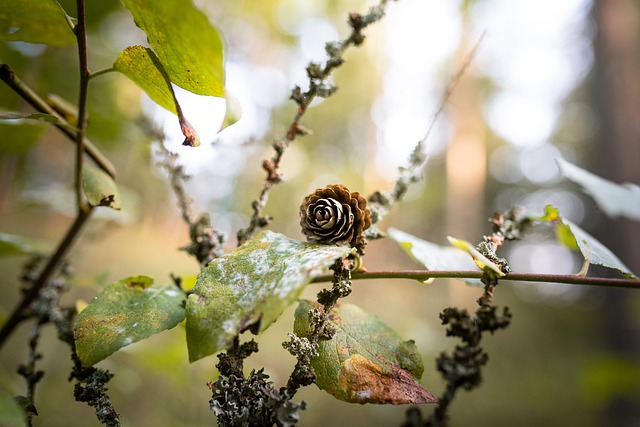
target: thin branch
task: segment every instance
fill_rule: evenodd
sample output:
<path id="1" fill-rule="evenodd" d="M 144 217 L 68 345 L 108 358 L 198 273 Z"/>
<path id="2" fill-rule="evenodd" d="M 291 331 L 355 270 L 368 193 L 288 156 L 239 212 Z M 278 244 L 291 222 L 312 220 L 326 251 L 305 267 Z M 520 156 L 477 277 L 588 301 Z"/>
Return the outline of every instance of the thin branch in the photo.
<path id="1" fill-rule="evenodd" d="M 547 274 L 519 273 L 509 273 L 499 279 L 500 282 L 509 281 L 550 283 L 559 283 L 576 285 L 597 286 L 606 286 L 618 288 L 640 289 L 640 280 L 634 279 L 605 278 L 597 277 L 586 277 L 575 275 Z M 481 279 L 484 273 L 481 271 L 459 271 L 455 270 L 449 271 L 427 270 L 386 270 L 384 271 L 357 271 L 352 273 L 352 280 L 375 279 L 409 279 L 423 282 L 430 279 L 439 278 L 472 279 Z M 312 279 L 312 283 L 328 282 L 333 279 L 333 274 L 325 274 Z"/>
<path id="2" fill-rule="evenodd" d="M 50 258 L 40 274 L 29 289 L 24 295 L 21 301 L 4 324 L 0 330 L 0 349 L 15 328 L 25 317 L 25 311 L 38 296 L 41 290 L 50 279 L 58 268 L 61 262 L 65 257 L 77 238 L 81 229 L 89 217 L 92 210 L 91 207 L 83 203 L 75 220 L 58 246 L 55 252 Z"/>
<path id="3" fill-rule="evenodd" d="M 39 112 L 49 114 L 56 117 L 61 124 L 54 124 L 58 129 L 68 137 L 72 142 L 76 143 L 76 132 L 69 130 L 75 127 L 70 124 L 27 85 L 22 80 L 18 78 L 8 64 L 0 64 L 0 78 L 12 89 Z M 99 167 L 112 177 L 116 177 L 116 172 L 115 168 L 112 164 L 92 142 L 85 138 L 83 140 L 85 150 L 90 157 L 94 160 Z"/>
<path id="4" fill-rule="evenodd" d="M 189 195 L 185 187 L 185 182 L 188 178 L 184 171 L 184 169 L 177 161 L 177 154 L 171 152 L 165 147 L 163 142 L 164 136 L 156 130 L 152 131 L 157 134 L 160 153 L 162 158 L 158 163 L 168 172 L 170 185 L 176 197 L 178 206 L 180 210 L 182 218 L 189 227 L 189 231 L 191 244 L 185 247 L 181 248 L 198 260 L 202 267 L 206 266 L 210 261 L 223 255 L 223 244 L 225 240 L 225 235 L 220 231 L 212 227 L 209 215 L 205 213 L 195 216 L 192 209 L 193 201 Z"/>
<path id="5" fill-rule="evenodd" d="M 402 199 L 412 184 L 420 180 L 422 170 L 427 160 L 427 155 L 425 151 L 425 145 L 435 125 L 446 107 L 453 92 L 473 61 L 482 42 L 484 37 L 484 32 L 469 53 L 463 63 L 451 78 L 445 90 L 441 96 L 438 106 L 432 118 L 428 128 L 423 138 L 417 143 L 412 152 L 407 166 L 400 167 L 400 174 L 390 194 L 386 194 L 380 191 L 376 191 L 368 198 L 372 212 L 372 223 L 377 223 L 389 213 L 394 204 Z M 371 227 L 367 237 L 372 239 L 384 236 L 377 231 L 375 227 Z"/>
<path id="6" fill-rule="evenodd" d="M 252 203 L 253 213 L 248 226 L 237 233 L 239 246 L 247 240 L 259 229 L 267 226 L 273 218 L 261 214 L 267 204 L 271 188 L 282 181 L 282 176 L 279 171 L 280 163 L 284 153 L 297 136 L 302 136 L 308 134 L 308 130 L 301 126 L 300 122 L 312 101 L 317 97 L 327 98 L 338 89 L 327 80 L 335 69 L 344 63 L 343 54 L 350 46 L 358 46 L 362 44 L 365 38 L 361 31 L 383 17 L 388 0 L 381 0 L 377 6 L 372 7 L 366 15 L 350 12 L 348 22 L 352 29 L 350 35 L 344 40 L 326 43 L 325 50 L 329 58 L 323 65 L 316 63 L 309 63 L 306 70 L 309 80 L 309 89 L 304 93 L 298 85 L 292 90 L 291 97 L 297 105 L 297 111 L 284 136 L 273 144 L 274 154 L 271 158 L 263 161 L 262 168 L 268 172 L 259 195 Z"/>
<path id="7" fill-rule="evenodd" d="M 78 23 L 74 29 L 78 42 L 79 69 L 80 75 L 80 85 L 78 105 L 78 130 L 76 138 L 75 186 L 77 206 L 80 211 L 84 198 L 82 179 L 82 173 L 85 147 L 84 146 L 87 123 L 87 110 L 88 88 L 89 77 L 90 73 L 88 67 L 85 10 L 85 5 L 84 0 L 77 0 L 77 7 Z"/>

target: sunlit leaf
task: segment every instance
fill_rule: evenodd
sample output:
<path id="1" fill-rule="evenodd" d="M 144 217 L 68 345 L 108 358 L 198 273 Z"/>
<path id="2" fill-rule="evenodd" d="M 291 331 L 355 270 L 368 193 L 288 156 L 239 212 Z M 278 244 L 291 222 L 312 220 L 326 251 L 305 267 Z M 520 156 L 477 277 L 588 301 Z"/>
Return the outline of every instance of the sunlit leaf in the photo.
<path id="1" fill-rule="evenodd" d="M 22 236 L 3 233 L 0 233 L 0 257 L 6 256 L 23 255 L 28 255 L 42 252 L 42 245 L 33 243 L 33 241 Z"/>
<path id="2" fill-rule="evenodd" d="M 224 96 L 224 50 L 221 38 L 218 32 L 211 24 L 205 14 L 195 7 L 191 0 L 121 0 L 133 16 L 137 25 L 146 33 L 149 43 L 158 57 L 172 82 L 193 93 L 220 97 Z"/>
<path id="3" fill-rule="evenodd" d="M 558 241 L 573 250 L 579 249 L 585 260 L 592 264 L 598 265 L 617 270 L 624 275 L 631 278 L 637 277 L 613 252 L 592 236 L 575 224 L 561 216 L 558 209 L 550 205 L 547 205 L 543 216 L 531 216 L 534 220 L 553 223 L 556 227 L 556 234 Z"/>
<path id="4" fill-rule="evenodd" d="M 129 46 L 119 54 L 113 66 L 114 70 L 120 72 L 126 76 L 139 86 L 154 102 L 176 115 L 176 101 L 169 82 L 165 78 L 161 70 L 157 67 L 162 66 L 153 51 L 142 46 Z"/>
<path id="5" fill-rule="evenodd" d="M 421 239 L 408 233 L 393 228 L 389 228 L 388 233 L 389 237 L 398 243 L 414 260 L 422 265 L 428 270 L 476 270 L 477 266 L 465 251 L 454 247 L 438 245 Z M 473 285 L 483 285 L 479 279 L 462 279 L 466 282 Z M 428 280 L 430 283 L 433 279 Z"/>
<path id="6" fill-rule="evenodd" d="M 63 121 L 59 120 L 56 116 L 44 113 L 22 113 L 16 112 L 0 111 L 0 120 L 5 120 L 12 121 L 16 120 L 23 121 L 33 121 L 49 123 L 65 127 L 67 129 L 73 132 L 77 131 L 77 128 Z"/>
<path id="7" fill-rule="evenodd" d="M 334 261 L 351 253 L 352 249 L 348 247 L 312 244 L 290 239 L 283 235 L 269 231 L 264 231 L 234 251 L 211 262 L 202 272 L 186 303 L 186 319 L 187 339 L 190 362 L 227 348 L 238 334 L 247 329 L 257 333 L 265 329 L 276 320 L 283 310 L 296 300 L 302 290 L 312 278 L 325 272 Z"/>
<path id="8" fill-rule="evenodd" d="M 84 366 L 90 366 L 104 359 L 121 348 L 175 326 L 184 319 L 184 292 L 174 285 L 164 285 L 156 283 L 150 276 L 136 276 L 124 279 L 109 285 L 97 295 L 91 303 L 78 314 L 74 332 L 77 353 Z"/>
<path id="9" fill-rule="evenodd" d="M 166 71 L 153 50 L 140 46 L 130 46 L 121 52 L 115 62 L 113 68 L 128 77 L 142 89 L 154 101 L 164 108 L 178 116 L 182 133 L 186 136 L 183 145 L 195 147 L 200 146 L 200 140 L 196 131 L 183 114 Z"/>
<path id="10" fill-rule="evenodd" d="M 84 164 L 83 171 L 83 186 L 85 195 L 90 205 L 95 207 L 100 206 L 105 206 L 110 207 L 116 210 L 121 210 L 121 205 L 120 196 L 117 187 L 113 178 L 98 168 Z"/>
<path id="11" fill-rule="evenodd" d="M 577 183 L 582 186 L 585 192 L 592 196 L 606 214 L 613 217 L 621 216 L 640 221 L 640 186 L 633 184 L 627 183 L 620 185 L 604 179 L 566 161 L 561 159 L 556 160 L 560 168 L 561 173 L 570 180 Z"/>
<path id="12" fill-rule="evenodd" d="M 472 258 L 476 265 L 480 268 L 486 271 L 487 269 L 490 270 L 498 276 L 496 277 L 502 277 L 505 275 L 501 268 L 493 262 L 487 258 L 475 248 L 475 246 L 469 242 L 461 239 L 454 238 L 448 235 L 447 238 L 452 245 L 467 252 Z"/>
<path id="13" fill-rule="evenodd" d="M 235 123 L 241 118 L 242 114 L 242 109 L 240 103 L 232 94 L 227 91 L 225 95 L 226 109 L 225 116 L 222 123 L 220 130 L 222 130 L 231 125 Z"/>
<path id="14" fill-rule="evenodd" d="M 30 43 L 40 43 L 55 46 L 71 45 L 76 43 L 76 38 L 67 22 L 67 16 L 56 0 L 0 0 L 0 40 L 13 41 L 22 41 Z"/>
<path id="15" fill-rule="evenodd" d="M 422 376 L 424 369 L 420 354 L 413 341 L 405 341 L 392 329 L 376 317 L 351 304 L 336 304 L 329 313 L 330 324 L 336 328 L 336 332 L 332 339 L 319 341 L 318 356 L 310 360 L 316 374 L 316 385 L 340 400 L 356 403 L 407 404 L 438 403 L 437 399 L 417 382 Z M 310 309 L 321 307 L 316 302 L 302 301 L 296 310 L 295 316 L 294 331 L 299 337 L 309 337 L 312 332 L 308 314 Z"/>
<path id="16" fill-rule="evenodd" d="M 0 391 L 0 426 L 7 427 L 23 427 L 27 425 L 25 412 L 21 408 L 19 404 L 14 397 L 4 391 Z"/>

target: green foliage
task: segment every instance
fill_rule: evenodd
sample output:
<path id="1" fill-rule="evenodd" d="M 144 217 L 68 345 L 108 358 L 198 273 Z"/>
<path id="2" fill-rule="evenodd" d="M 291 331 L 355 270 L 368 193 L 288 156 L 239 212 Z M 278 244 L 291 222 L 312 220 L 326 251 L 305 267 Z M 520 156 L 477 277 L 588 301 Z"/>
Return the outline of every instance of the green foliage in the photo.
<path id="1" fill-rule="evenodd" d="M 586 261 L 590 264 L 598 265 L 616 270 L 630 278 L 638 278 L 613 252 L 592 236 L 575 224 L 561 216 L 557 208 L 547 205 L 543 216 L 530 216 L 534 220 L 555 224 L 558 241 L 569 248 L 574 250 L 578 249 Z"/>
<path id="2" fill-rule="evenodd" d="M 13 397 L 4 391 L 0 391 L 0 425 L 6 427 L 22 427 L 27 426 L 25 414 L 19 405 Z"/>
<path id="3" fill-rule="evenodd" d="M 30 43 L 41 43 L 54 46 L 64 46 L 76 43 L 76 38 L 67 21 L 68 17 L 56 0 L 0 0 L 0 39 L 8 41 L 22 41 Z"/>
<path id="4" fill-rule="evenodd" d="M 392 329 L 376 317 L 354 305 L 337 303 L 328 313 L 330 324 L 337 330 L 330 340 L 320 340 L 318 344 L 318 356 L 310 360 L 316 374 L 316 385 L 340 400 L 356 403 L 380 403 L 403 404 L 436 403 L 437 399 L 430 393 L 422 388 L 417 381 L 421 378 L 424 370 L 422 359 L 413 341 L 405 341 Z M 305 300 L 300 303 L 295 314 L 294 332 L 301 337 L 310 337 L 313 332 L 313 327 L 310 322 L 310 310 L 319 310 L 321 305 Z"/>
<path id="5" fill-rule="evenodd" d="M 584 191 L 593 197 L 606 214 L 613 217 L 623 216 L 640 222 L 640 188 L 638 185 L 627 183 L 620 185 L 604 179 L 566 161 L 558 158 L 557 162 L 563 175 L 568 179 L 579 184 L 583 187 Z"/>
<path id="6" fill-rule="evenodd" d="M 264 231 L 234 251 L 213 261 L 202 271 L 186 305 L 186 323 L 189 358 L 192 362 L 229 347 L 241 332 L 248 329 L 256 333 L 264 330 L 279 317 L 283 310 L 295 301 L 304 287 L 316 276 L 321 274 L 338 259 L 352 253 L 352 249 L 345 246 L 332 246 L 304 243 L 270 231 Z"/>
<path id="7" fill-rule="evenodd" d="M 176 102 L 171 84 L 165 76 L 164 72 L 158 58 L 151 49 L 140 46 L 129 46 L 119 54 L 113 66 L 115 70 L 122 73 L 143 89 L 148 96 L 160 106 L 177 115 Z"/>
<path id="8" fill-rule="evenodd" d="M 152 278 L 145 276 L 136 276 L 124 279 L 107 286 L 78 316 L 74 332 L 77 354 L 84 366 L 91 366 L 121 348 L 175 326 L 184 319 L 184 309 L 183 304 L 185 293 L 174 285 L 164 285 L 156 283 Z"/>
<path id="9" fill-rule="evenodd" d="M 478 268 L 470 257 L 462 250 L 456 247 L 438 245 L 424 240 L 405 232 L 391 227 L 387 232 L 390 238 L 399 244 L 414 260 L 422 265 L 428 270 L 474 270 Z M 462 279 L 466 282 L 473 285 L 482 285 L 479 279 Z"/>
<path id="10" fill-rule="evenodd" d="M 123 5 L 132 13 L 137 26 L 146 33 L 149 43 L 158 57 L 171 81 L 184 89 L 197 94 L 221 97 L 224 96 L 224 71 L 223 64 L 224 56 L 222 40 L 218 32 L 210 23 L 205 15 L 195 7 L 191 0 L 167 0 L 160 2 L 153 0 L 122 0 Z"/>
<path id="11" fill-rule="evenodd" d="M 94 207 L 101 206 L 106 206 L 117 210 L 121 210 L 121 204 L 119 192 L 115 181 L 107 174 L 101 170 L 89 165 L 84 165 L 83 170 L 83 185 L 84 193 L 90 205 Z"/>

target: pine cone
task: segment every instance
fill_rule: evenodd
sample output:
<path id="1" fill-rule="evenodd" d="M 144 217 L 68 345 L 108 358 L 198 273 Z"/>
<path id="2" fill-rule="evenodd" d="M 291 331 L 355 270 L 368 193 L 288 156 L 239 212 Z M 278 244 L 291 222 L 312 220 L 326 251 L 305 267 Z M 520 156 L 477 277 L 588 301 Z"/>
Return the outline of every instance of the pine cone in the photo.
<path id="1" fill-rule="evenodd" d="M 352 193 L 343 185 L 331 185 L 324 188 L 318 189 L 313 193 L 304 198 L 300 210 L 302 232 L 306 235 L 308 241 L 316 243 L 341 245 L 346 244 L 358 248 L 362 254 L 366 240 L 362 232 L 371 226 L 370 212 L 368 208 L 366 199 L 357 192 Z"/>

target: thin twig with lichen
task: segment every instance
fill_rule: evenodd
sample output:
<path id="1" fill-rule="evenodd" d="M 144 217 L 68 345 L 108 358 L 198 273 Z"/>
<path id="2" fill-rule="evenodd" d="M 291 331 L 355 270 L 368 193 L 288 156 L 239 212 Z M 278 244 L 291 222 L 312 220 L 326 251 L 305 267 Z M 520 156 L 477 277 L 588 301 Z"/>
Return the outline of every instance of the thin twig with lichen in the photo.
<path id="1" fill-rule="evenodd" d="M 377 191 L 371 194 L 368 199 L 371 212 L 371 218 L 374 225 L 379 222 L 389 213 L 395 203 L 401 201 L 409 189 L 411 185 L 420 180 L 422 171 L 427 159 L 425 145 L 430 136 L 433 129 L 439 118 L 443 112 L 453 92 L 473 61 L 485 34 L 483 34 L 467 56 L 463 63 L 451 78 L 439 101 L 438 106 L 432 118 L 428 128 L 423 138 L 417 143 L 409 157 L 408 164 L 399 168 L 399 175 L 390 194 L 382 191 Z M 367 233 L 367 238 L 372 239 L 383 237 L 383 234 L 374 226 Z"/>
<path id="2" fill-rule="evenodd" d="M 169 175 L 169 179 L 170 185 L 176 197 L 178 207 L 180 210 L 182 218 L 189 227 L 189 232 L 191 243 L 181 249 L 185 251 L 196 258 L 202 267 L 206 266 L 210 261 L 223 255 L 223 244 L 225 240 L 225 235 L 220 231 L 211 226 L 209 215 L 205 212 L 195 217 L 192 210 L 193 200 L 189 195 L 185 187 L 184 182 L 189 178 L 186 174 L 182 165 L 177 163 L 178 155 L 168 150 L 163 143 L 164 138 L 159 134 L 159 140 L 158 145 L 161 158 L 159 165 L 163 167 Z"/>
<path id="3" fill-rule="evenodd" d="M 282 158 L 286 150 L 296 137 L 305 135 L 309 133 L 300 123 L 310 104 L 317 97 L 325 98 L 333 94 L 338 88 L 327 80 L 336 68 L 344 63 L 343 54 L 350 46 L 360 46 L 366 38 L 361 32 L 367 27 L 383 17 L 388 0 L 381 0 L 378 5 L 371 8 L 367 14 L 350 13 L 348 20 L 352 30 L 349 36 L 344 40 L 326 43 L 325 50 L 329 59 L 323 64 L 311 62 L 306 69 L 309 80 L 309 87 L 304 93 L 298 85 L 291 91 L 291 98 L 297 105 L 296 113 L 285 134 L 281 139 L 273 143 L 274 155 L 269 159 L 264 160 L 262 166 L 267 174 L 259 195 L 252 203 L 253 212 L 248 226 L 240 230 L 237 235 L 239 246 L 249 239 L 258 229 L 266 227 L 272 219 L 269 215 L 263 215 L 263 211 L 267 204 L 271 188 L 282 181 L 282 176 L 279 170 Z"/>

